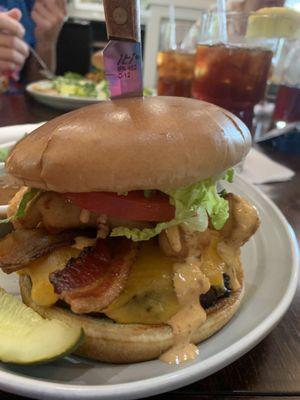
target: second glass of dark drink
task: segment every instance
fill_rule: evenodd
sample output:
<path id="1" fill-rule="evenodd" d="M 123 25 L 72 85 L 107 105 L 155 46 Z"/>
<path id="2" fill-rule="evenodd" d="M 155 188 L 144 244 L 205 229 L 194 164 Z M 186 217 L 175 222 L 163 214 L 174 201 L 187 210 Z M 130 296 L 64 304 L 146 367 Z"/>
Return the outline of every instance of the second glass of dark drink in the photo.
<path id="1" fill-rule="evenodd" d="M 290 45 L 290 51 L 286 58 L 281 79 L 281 85 L 279 86 L 273 120 L 278 127 L 283 127 L 286 123 L 300 121 L 300 40 L 296 41 L 292 41 Z"/>
<path id="2" fill-rule="evenodd" d="M 194 97 L 216 104 L 232 112 L 245 122 L 249 128 L 252 124 L 254 105 L 258 103 L 264 96 L 267 80 L 272 58 L 272 51 L 256 48 L 245 48 L 220 44 L 214 45 L 199 45 L 197 49 L 195 72 L 195 78 L 192 92 Z"/>
<path id="3" fill-rule="evenodd" d="M 299 86 L 294 86 L 280 85 L 277 96 L 275 111 L 274 112 L 273 119 L 277 124 L 279 121 L 284 123 L 291 122 L 300 121 L 300 83 Z"/>
<path id="4" fill-rule="evenodd" d="M 193 97 L 216 104 L 234 113 L 251 129 L 252 125 L 254 107 L 264 96 L 273 54 L 270 47 L 274 45 L 273 41 L 247 37 L 247 28 L 249 13 L 243 13 L 229 12 L 224 15 L 227 30 L 226 38 L 221 41 L 216 31 L 218 19 L 217 13 L 211 13 L 203 39 L 197 46 L 192 93 Z"/>

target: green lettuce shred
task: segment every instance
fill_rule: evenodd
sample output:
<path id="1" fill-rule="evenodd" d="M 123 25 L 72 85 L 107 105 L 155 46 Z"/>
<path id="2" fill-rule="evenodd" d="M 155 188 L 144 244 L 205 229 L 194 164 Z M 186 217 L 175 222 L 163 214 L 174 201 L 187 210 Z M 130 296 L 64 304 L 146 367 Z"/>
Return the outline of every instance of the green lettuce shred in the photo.
<path id="1" fill-rule="evenodd" d="M 9 152 L 9 148 L 1 148 L 0 151 L 0 162 L 5 162 L 8 156 Z"/>
<path id="2" fill-rule="evenodd" d="M 25 216 L 27 204 L 31 201 L 36 197 L 43 191 L 39 189 L 29 188 L 24 194 L 20 202 L 17 210 L 15 214 L 5 219 L 1 220 L 0 219 L 0 224 L 7 223 L 14 221 Z"/>
<path id="3" fill-rule="evenodd" d="M 213 179 L 208 179 L 200 182 L 176 189 L 165 190 L 164 192 L 170 196 L 170 202 L 175 208 L 175 218 L 171 221 L 159 223 L 154 228 L 146 228 L 141 230 L 136 228 L 131 229 L 126 227 L 117 227 L 112 230 L 110 236 L 123 236 L 134 241 L 139 241 L 148 240 L 157 235 L 165 229 L 178 224 L 185 224 L 187 228 L 192 231 L 203 231 L 207 229 L 209 218 L 214 228 L 218 230 L 223 227 L 229 215 L 229 210 L 228 203 L 217 191 L 217 181 Z M 232 182 L 233 176 L 233 170 L 229 170 L 220 178 Z"/>
<path id="4" fill-rule="evenodd" d="M 151 197 L 155 192 L 155 190 L 153 190 L 149 189 L 151 190 L 144 190 L 144 197 L 147 198 L 151 198 Z"/>
<path id="5" fill-rule="evenodd" d="M 227 170 L 225 174 L 224 180 L 229 181 L 227 182 L 231 183 L 233 182 L 234 174 L 234 170 L 235 169 L 231 168 Z"/>

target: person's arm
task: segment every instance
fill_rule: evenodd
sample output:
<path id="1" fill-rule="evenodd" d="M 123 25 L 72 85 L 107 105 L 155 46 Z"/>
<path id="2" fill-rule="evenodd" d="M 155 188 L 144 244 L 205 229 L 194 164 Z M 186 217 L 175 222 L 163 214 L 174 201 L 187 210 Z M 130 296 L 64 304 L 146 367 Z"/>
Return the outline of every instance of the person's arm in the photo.
<path id="1" fill-rule="evenodd" d="M 36 43 L 35 49 L 51 71 L 55 74 L 56 66 L 56 50 L 57 40 L 65 19 L 66 13 L 66 0 L 36 0 L 31 13 L 31 17 L 36 26 L 34 31 L 35 35 Z M 43 77 L 39 74 L 40 66 L 33 57 L 30 57 L 26 70 L 26 77 L 28 81 L 38 80 Z"/>
<path id="2" fill-rule="evenodd" d="M 28 46 L 23 39 L 25 32 L 24 28 L 19 22 L 22 16 L 22 15 L 19 9 L 14 8 L 8 12 L 0 12 L 0 74 L 19 71 L 23 66 L 29 54 Z"/>

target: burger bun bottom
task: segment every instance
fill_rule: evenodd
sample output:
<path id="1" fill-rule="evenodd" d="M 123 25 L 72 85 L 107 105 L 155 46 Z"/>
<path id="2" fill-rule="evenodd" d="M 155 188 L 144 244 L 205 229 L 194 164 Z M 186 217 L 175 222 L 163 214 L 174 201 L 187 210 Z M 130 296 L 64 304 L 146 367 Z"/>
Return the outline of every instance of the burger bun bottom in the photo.
<path id="1" fill-rule="evenodd" d="M 83 342 L 76 351 L 76 354 L 87 358 L 110 363 L 127 363 L 140 362 L 154 359 L 158 357 L 172 346 L 173 340 L 172 328 L 166 324 L 151 325 L 137 324 L 118 324 L 107 318 L 98 318 L 86 315 L 78 315 L 73 313 L 69 310 L 58 306 L 54 306 L 49 308 L 39 306 L 31 299 L 31 281 L 28 275 L 20 275 L 19 283 L 23 302 L 44 317 L 50 319 L 56 318 L 74 326 L 81 325 L 85 333 L 85 338 Z M 240 304 L 244 293 L 243 278 L 242 270 L 238 272 L 238 277 L 241 284 L 241 288 L 233 293 L 228 297 L 219 299 L 216 305 L 207 309 L 207 318 L 205 322 L 193 335 L 192 340 L 196 345 L 206 339 L 222 328 L 232 317 L 237 310 Z"/>

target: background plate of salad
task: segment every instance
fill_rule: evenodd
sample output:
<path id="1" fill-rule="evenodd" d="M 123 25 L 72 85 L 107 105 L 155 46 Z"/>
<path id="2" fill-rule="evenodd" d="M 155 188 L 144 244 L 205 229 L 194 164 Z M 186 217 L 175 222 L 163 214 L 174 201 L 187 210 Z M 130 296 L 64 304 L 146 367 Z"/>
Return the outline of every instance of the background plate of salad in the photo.
<path id="1" fill-rule="evenodd" d="M 109 99 L 110 95 L 108 84 L 105 79 L 96 82 L 81 75 L 73 72 L 69 72 L 62 76 L 58 76 L 52 80 L 41 80 L 27 85 L 26 88 L 27 92 L 35 98 L 38 102 L 57 109 L 70 110 Z M 144 95 L 153 95 L 155 91 L 148 89 L 144 89 Z"/>

